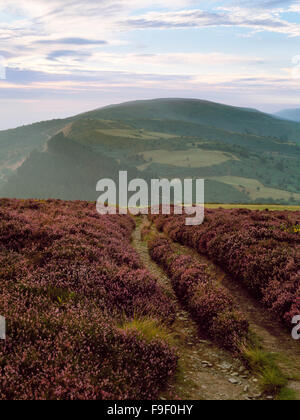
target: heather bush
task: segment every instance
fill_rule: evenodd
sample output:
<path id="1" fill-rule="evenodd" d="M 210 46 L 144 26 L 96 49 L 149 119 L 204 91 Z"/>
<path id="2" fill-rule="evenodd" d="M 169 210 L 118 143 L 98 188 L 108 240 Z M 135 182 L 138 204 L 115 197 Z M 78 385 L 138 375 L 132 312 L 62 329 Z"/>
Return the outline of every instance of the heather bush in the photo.
<path id="1" fill-rule="evenodd" d="M 245 209 L 226 210 L 222 209 L 207 209 L 204 224 L 195 227 L 185 225 L 185 216 L 172 215 L 150 215 L 151 220 L 173 240 L 193 248 L 199 252 L 206 255 L 222 267 L 238 281 L 245 285 L 266 307 L 289 327 L 293 316 L 300 313 L 299 291 L 300 285 L 300 236 L 298 230 L 293 227 L 299 226 L 300 212 L 282 211 L 252 211 Z"/>
<path id="2" fill-rule="evenodd" d="M 228 310 L 222 309 L 218 314 L 213 320 L 210 326 L 209 330 L 215 341 L 226 348 L 231 349 L 236 349 L 240 350 L 243 340 L 247 333 L 249 328 L 249 324 L 242 314 L 242 313 L 234 309 Z"/>
<path id="3" fill-rule="evenodd" d="M 0 399 L 156 399 L 176 369 L 178 359 L 163 337 L 154 336 L 149 339 L 133 329 L 121 329 L 119 323 L 131 323 L 137 316 L 163 324 L 172 323 L 175 317 L 173 304 L 160 287 L 157 280 L 144 269 L 136 251 L 130 245 L 132 231 L 135 225 L 130 216 L 98 216 L 94 203 L 76 202 L 20 200 L 0 200 L 0 314 L 7 319 L 7 341 L 0 341 Z"/>
<path id="4" fill-rule="evenodd" d="M 233 301 L 226 291 L 217 286 L 207 271 L 207 266 L 200 264 L 192 257 L 188 255 L 180 255 L 175 252 L 169 239 L 157 236 L 149 242 L 149 252 L 153 260 L 162 266 L 170 276 L 173 288 L 178 298 L 187 309 L 197 324 L 200 331 L 208 336 L 225 348 L 238 353 L 247 336 L 249 325 L 241 313 L 238 312 L 234 307 Z"/>

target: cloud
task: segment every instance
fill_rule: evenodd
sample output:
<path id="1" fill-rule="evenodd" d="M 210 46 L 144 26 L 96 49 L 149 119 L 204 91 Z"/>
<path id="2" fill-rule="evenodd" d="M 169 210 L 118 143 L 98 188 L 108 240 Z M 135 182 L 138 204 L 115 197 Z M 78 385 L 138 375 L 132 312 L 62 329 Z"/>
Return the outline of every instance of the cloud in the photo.
<path id="1" fill-rule="evenodd" d="M 247 28 L 255 32 L 262 31 L 279 33 L 289 36 L 300 36 L 300 25 L 283 19 L 279 8 L 286 2 L 275 0 L 211 1 L 209 9 L 206 2 L 199 0 L 132 0 L 55 0 L 48 1 L 39 0 L 0 0 L 0 9 L 12 18 L 0 25 L 0 49 L 4 51 L 10 67 L 44 71 L 51 73 L 106 69 L 121 71 L 131 71 L 136 63 L 138 73 L 142 71 L 143 65 L 136 56 L 132 56 L 133 62 L 131 68 L 128 62 L 128 50 L 133 47 L 127 37 L 130 31 L 138 29 L 179 29 L 223 27 L 228 28 Z M 176 70 L 174 64 L 175 57 L 170 56 L 170 74 L 184 68 L 179 62 Z M 188 59 L 185 73 L 193 71 L 192 59 Z M 160 64 L 147 61 L 148 65 L 156 72 Z M 289 1 L 289 7 L 296 7 L 300 2 Z M 166 65 L 163 54 L 161 66 L 165 72 Z M 119 47 L 117 54 L 110 52 Z"/>
<path id="2" fill-rule="evenodd" d="M 108 44 L 108 42 L 103 40 L 99 40 L 89 39 L 74 37 L 70 37 L 70 38 L 50 39 L 45 39 L 37 41 L 38 44 L 57 45 L 61 44 L 68 45 L 104 45 Z"/>
<path id="3" fill-rule="evenodd" d="M 47 57 L 47 59 L 55 61 L 60 58 L 71 57 L 75 59 L 75 60 L 80 59 L 84 57 L 89 57 L 93 54 L 86 52 L 81 52 L 70 50 L 58 50 L 51 52 Z"/>
<path id="4" fill-rule="evenodd" d="M 283 6 L 286 10 L 286 8 L 294 3 L 295 3 L 299 2 L 296 0 L 233 0 L 231 3 L 236 6 L 249 8 L 252 9 L 258 9 L 256 8 L 271 10 L 277 9 L 281 9 Z"/>
<path id="5" fill-rule="evenodd" d="M 226 54 L 218 52 L 214 52 L 205 54 L 199 53 L 153 53 L 149 54 L 141 53 L 125 53 L 98 51 L 90 51 L 74 49 L 51 50 L 46 57 L 35 57 L 31 51 L 20 60 L 18 56 L 8 59 L 9 67 L 23 69 L 29 68 L 37 72 L 39 71 L 46 72 L 50 74 L 63 74 L 72 76 L 84 72 L 96 72 L 100 70 L 113 72 L 118 71 L 140 74 L 175 75 L 186 75 L 210 72 L 212 68 L 221 72 L 228 72 L 232 71 L 232 67 L 239 68 L 254 68 L 265 64 L 265 60 L 258 57 L 245 56 L 237 54 Z"/>
<path id="6" fill-rule="evenodd" d="M 6 50 L 1 50 L 0 48 L 0 56 L 4 57 L 5 58 L 13 57 L 13 54 L 10 52 Z"/>
<path id="7" fill-rule="evenodd" d="M 165 29 L 219 27 L 244 27 L 260 31 L 268 31 L 280 33 L 292 36 L 300 36 L 300 25 L 296 23 L 292 23 L 279 18 L 277 12 L 261 10 L 261 11 L 245 8 L 231 6 L 233 7 L 219 7 L 216 11 L 191 10 L 187 10 L 164 13 L 151 12 L 141 16 L 131 17 L 125 22 L 128 26 L 141 29 L 145 28 L 160 29 Z"/>

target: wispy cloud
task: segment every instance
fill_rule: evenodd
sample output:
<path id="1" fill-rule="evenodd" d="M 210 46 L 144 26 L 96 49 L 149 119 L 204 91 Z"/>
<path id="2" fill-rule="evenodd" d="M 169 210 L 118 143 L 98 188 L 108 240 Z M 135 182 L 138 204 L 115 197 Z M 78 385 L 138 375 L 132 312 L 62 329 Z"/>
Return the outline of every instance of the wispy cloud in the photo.
<path id="1" fill-rule="evenodd" d="M 300 36 L 300 24 L 288 22 L 282 19 L 278 15 L 278 11 L 271 11 L 258 10 L 251 8 L 233 7 L 219 7 L 218 10 L 211 12 L 200 10 L 187 10 L 167 13 L 163 14 L 155 12 L 151 12 L 141 16 L 129 18 L 126 22 L 129 26 L 142 29 L 147 28 L 165 29 L 219 27 L 242 27 L 253 29 L 257 31 L 268 31 L 280 33 L 292 36 Z"/>
<path id="2" fill-rule="evenodd" d="M 74 45 L 78 46 L 87 45 L 103 45 L 107 44 L 107 41 L 101 40 L 88 39 L 84 38 L 70 37 L 70 38 L 50 39 L 45 39 L 37 41 L 37 44 L 56 45 L 62 44 L 65 45 Z"/>
<path id="3" fill-rule="evenodd" d="M 272 32 L 293 37 L 300 36 L 300 23 L 285 20 L 281 15 L 282 5 L 287 2 L 277 0 L 225 1 L 220 7 L 220 2 L 211 1 L 212 7 L 205 9 L 206 2 L 187 0 L 143 0 L 142 7 L 140 0 L 108 0 L 104 1 L 88 0 L 53 0 L 49 1 L 39 0 L 0 0 L 0 9 L 12 18 L 0 25 L 0 49 L 4 50 L 3 56 L 7 58 L 9 67 L 47 71 L 74 71 L 89 67 L 93 71 L 98 64 L 98 69 L 109 67 L 107 61 L 109 59 L 108 48 L 120 47 L 118 51 L 119 60 L 112 54 L 111 68 L 115 70 L 127 70 L 116 66 L 117 61 L 121 67 L 127 61 L 121 46 L 130 48 L 130 42 L 127 38 L 127 34 L 136 29 L 178 30 L 196 28 L 246 28 L 256 32 Z M 289 11 L 299 6 L 299 1 L 289 1 Z M 169 66 L 172 73 L 174 67 L 172 59 Z M 82 61 L 78 68 L 78 56 Z M 222 55 L 222 45 L 219 52 Z M 194 9 L 197 2 L 198 8 Z M 106 55 L 100 54 L 106 51 Z"/>
<path id="4" fill-rule="evenodd" d="M 90 57 L 92 54 L 88 52 L 84 52 L 69 50 L 56 50 L 52 52 L 47 56 L 47 59 L 52 61 L 56 61 L 61 58 L 71 57 L 74 61 L 82 60 L 82 58 Z"/>
<path id="5" fill-rule="evenodd" d="M 289 97 L 292 101 L 299 96 L 299 81 L 292 78 L 292 56 L 300 53 L 297 42 L 300 35 L 300 0 L 213 0 L 209 1 L 191 0 L 0 0 L 0 54 L 7 67 L 6 80 L 0 80 L 0 97 L 30 101 L 70 95 L 88 106 L 89 101 L 93 105 L 97 97 L 104 101 L 100 105 L 124 99 L 159 96 L 163 93 L 168 96 L 178 95 L 187 96 L 195 94 L 212 99 L 240 98 L 241 102 L 266 95 L 266 97 L 277 96 Z"/>

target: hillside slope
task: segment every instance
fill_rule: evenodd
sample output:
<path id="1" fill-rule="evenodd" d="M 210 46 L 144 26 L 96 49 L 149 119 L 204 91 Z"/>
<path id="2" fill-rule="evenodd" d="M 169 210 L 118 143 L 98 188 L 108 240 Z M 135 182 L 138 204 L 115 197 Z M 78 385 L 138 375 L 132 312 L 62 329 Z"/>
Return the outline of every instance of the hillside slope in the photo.
<path id="1" fill-rule="evenodd" d="M 118 170 L 127 170 L 132 178 L 142 178 L 148 181 L 153 178 L 206 178 L 206 192 L 205 197 L 207 202 L 242 203 L 264 203 L 293 204 L 300 203 L 300 171 L 299 166 L 300 148 L 297 143 L 300 138 L 300 124 L 278 119 L 254 110 L 236 108 L 202 101 L 173 99 L 135 102 L 104 108 L 63 120 L 57 120 L 0 133 L 0 143 L 6 147 L 6 157 L 10 152 L 18 161 L 15 167 L 4 160 L 2 170 L 5 176 L 0 184 L 0 196 L 23 198 L 50 198 L 95 200 L 97 196 L 95 188 L 98 180 L 102 178 L 118 179 Z"/>
<path id="2" fill-rule="evenodd" d="M 16 174 L 10 178 L 8 183 L 2 188 L 1 195 L 10 198 L 20 197 L 21 198 L 54 198 L 74 200 L 95 200 L 96 184 L 100 178 L 109 178 L 116 179 L 120 168 L 117 162 L 109 157 L 96 154 L 88 148 L 77 143 L 65 137 L 63 133 L 59 133 L 47 142 L 47 151 L 34 151 L 30 156 L 18 170 Z M 138 173 L 127 168 L 133 177 L 137 177 Z"/>
<path id="3" fill-rule="evenodd" d="M 281 118 L 282 118 L 293 121 L 300 122 L 300 108 L 295 108 L 297 109 L 289 109 L 283 110 L 279 112 L 276 114 L 275 115 Z"/>
<path id="4" fill-rule="evenodd" d="M 299 133 L 300 129 L 300 124 L 283 121 L 272 116 L 253 109 L 235 107 L 201 100 L 181 99 L 156 99 L 158 100 L 141 101 L 131 102 L 104 108 L 84 114 L 81 116 L 92 118 L 120 120 L 137 120 L 141 119 L 152 120 L 158 119 L 179 121 L 206 125 L 210 127 L 214 127 L 245 134 L 253 134 L 261 136 L 273 136 L 296 141 L 300 143 Z"/>
<path id="5" fill-rule="evenodd" d="M 43 122 L 21 127 L 15 129 L 0 131 L 0 187 L 4 183 L 6 178 L 14 172 L 14 170 L 18 168 L 30 154 L 34 150 L 42 150 L 48 139 L 52 137 L 52 136 L 66 125 L 66 120 L 53 120 L 51 121 Z"/>

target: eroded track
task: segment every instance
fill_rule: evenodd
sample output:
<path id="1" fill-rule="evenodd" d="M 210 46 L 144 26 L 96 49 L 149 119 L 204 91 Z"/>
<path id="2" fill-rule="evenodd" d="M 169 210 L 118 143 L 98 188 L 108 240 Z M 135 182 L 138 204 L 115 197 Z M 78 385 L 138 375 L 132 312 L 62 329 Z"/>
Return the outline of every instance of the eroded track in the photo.
<path id="1" fill-rule="evenodd" d="M 169 395 L 183 399 L 198 400 L 236 400 L 259 399 L 261 395 L 258 387 L 257 378 L 253 377 L 244 367 L 242 363 L 228 352 L 221 349 L 211 342 L 199 336 L 198 329 L 196 325 L 188 313 L 182 307 L 178 301 L 173 291 L 169 277 L 165 273 L 149 256 L 148 251 L 147 244 L 141 240 L 141 231 L 143 226 L 147 223 L 146 219 L 139 219 L 131 242 L 139 254 L 144 265 L 159 281 L 161 285 L 168 293 L 172 298 L 176 306 L 176 319 L 172 327 L 172 331 L 176 341 L 176 345 L 180 360 L 180 371 L 177 379 L 170 386 L 166 393 L 162 398 L 168 398 Z"/>

